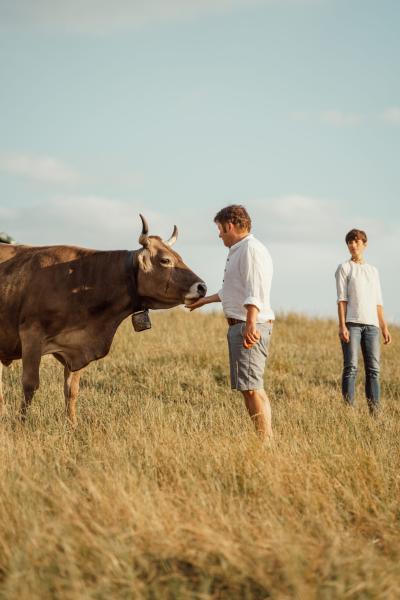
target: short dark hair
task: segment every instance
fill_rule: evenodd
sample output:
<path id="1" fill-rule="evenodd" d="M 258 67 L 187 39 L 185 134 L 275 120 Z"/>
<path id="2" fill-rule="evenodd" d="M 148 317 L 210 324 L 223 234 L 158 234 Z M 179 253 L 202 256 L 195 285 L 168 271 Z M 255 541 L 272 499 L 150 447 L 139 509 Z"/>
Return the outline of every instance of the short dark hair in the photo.
<path id="1" fill-rule="evenodd" d="M 364 244 L 367 243 L 367 236 L 365 232 L 365 231 L 358 229 L 351 229 L 347 234 L 345 238 L 346 244 L 347 244 L 351 241 L 356 240 L 354 241 L 362 240 Z"/>
<path id="2" fill-rule="evenodd" d="M 230 222 L 239 228 L 243 230 L 247 229 L 249 232 L 251 229 L 251 219 L 245 207 L 241 205 L 229 205 L 218 212 L 214 218 L 214 222 L 219 224 L 224 225 Z"/>

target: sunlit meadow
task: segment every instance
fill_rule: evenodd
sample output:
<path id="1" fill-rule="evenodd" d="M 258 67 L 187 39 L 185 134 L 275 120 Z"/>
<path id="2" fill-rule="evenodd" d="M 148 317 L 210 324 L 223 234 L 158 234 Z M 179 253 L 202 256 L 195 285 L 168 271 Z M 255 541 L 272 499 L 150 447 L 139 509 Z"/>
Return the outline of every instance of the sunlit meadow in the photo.
<path id="1" fill-rule="evenodd" d="M 359 375 L 357 408 L 344 408 L 340 398 L 341 357 L 335 322 L 281 314 L 275 325 L 265 383 L 272 405 L 275 437 L 271 448 L 259 444 L 239 393 L 229 390 L 226 325 L 221 314 L 187 313 L 179 309 L 152 314 L 153 329 L 135 334 L 129 320 L 120 327 L 108 358 L 89 365 L 82 379 L 78 408 L 78 428 L 72 430 L 63 415 L 62 368 L 51 356 L 44 359 L 41 368 L 41 386 L 34 399 L 26 426 L 19 425 L 17 413 L 21 395 L 19 362 L 3 371 L 7 411 L 0 423 L 0 599 L 177 599 L 296 598 L 301 599 L 366 598 L 393 599 L 400 597 L 400 398 L 399 329 L 392 328 L 393 344 L 382 351 L 382 410 L 378 420 L 369 417 L 363 394 L 363 369 Z"/>

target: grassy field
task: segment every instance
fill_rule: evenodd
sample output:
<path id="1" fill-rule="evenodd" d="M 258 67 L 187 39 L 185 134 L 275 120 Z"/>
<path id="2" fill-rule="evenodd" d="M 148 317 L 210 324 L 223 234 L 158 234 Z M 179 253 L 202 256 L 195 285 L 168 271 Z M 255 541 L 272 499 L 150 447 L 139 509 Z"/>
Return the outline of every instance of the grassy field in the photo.
<path id="1" fill-rule="evenodd" d="M 0 423 L 0 599 L 185 599 L 288 598 L 309 599 L 358 598 L 400 599 L 400 396 L 399 329 L 392 328 L 393 344 L 383 350 L 382 375 L 383 409 L 379 419 L 370 419 L 363 395 L 363 372 L 360 368 L 357 406 L 354 410 L 342 406 L 339 386 L 341 359 L 335 322 L 289 315 L 280 317 L 275 325 L 265 385 L 272 403 L 275 440 L 270 450 L 262 446 L 255 435 L 240 394 L 229 391 L 225 322 L 220 314 L 188 314 L 180 310 L 152 314 L 153 330 L 135 334 L 129 320 L 119 329 L 109 357 L 89 366 L 82 380 L 78 411 L 79 427 L 73 432 L 65 423 L 63 413 L 62 369 L 51 356 L 42 360 L 41 379 L 25 428 L 15 420 L 20 398 L 20 363 L 3 370 L 8 411 Z"/>

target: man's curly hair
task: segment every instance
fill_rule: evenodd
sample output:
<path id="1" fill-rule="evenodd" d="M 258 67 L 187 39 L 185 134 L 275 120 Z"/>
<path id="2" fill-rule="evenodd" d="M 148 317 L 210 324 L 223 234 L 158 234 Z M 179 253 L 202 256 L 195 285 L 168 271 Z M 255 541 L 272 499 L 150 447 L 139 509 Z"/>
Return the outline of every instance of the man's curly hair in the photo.
<path id="1" fill-rule="evenodd" d="M 240 205 L 229 205 L 218 212 L 214 218 L 214 222 L 223 226 L 229 222 L 233 224 L 237 227 L 242 230 L 246 230 L 250 231 L 252 225 L 250 216 L 244 206 Z"/>

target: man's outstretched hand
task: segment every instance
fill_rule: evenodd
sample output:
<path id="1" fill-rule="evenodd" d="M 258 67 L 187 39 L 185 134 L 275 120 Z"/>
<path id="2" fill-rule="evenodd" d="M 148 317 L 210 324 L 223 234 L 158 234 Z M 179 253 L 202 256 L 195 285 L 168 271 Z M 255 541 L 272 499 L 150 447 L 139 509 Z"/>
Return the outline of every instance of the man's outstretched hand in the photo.
<path id="1" fill-rule="evenodd" d="M 221 301 L 219 296 L 218 294 L 215 294 L 207 296 L 200 298 L 192 303 L 185 304 L 185 307 L 189 309 L 189 311 L 192 311 L 203 306 L 207 304 L 213 303 Z"/>
<path id="2" fill-rule="evenodd" d="M 192 303 L 188 304 L 185 304 L 185 307 L 189 309 L 189 311 L 192 311 L 203 306 L 208 303 L 206 298 L 204 297 L 205 298 L 200 298 Z"/>

